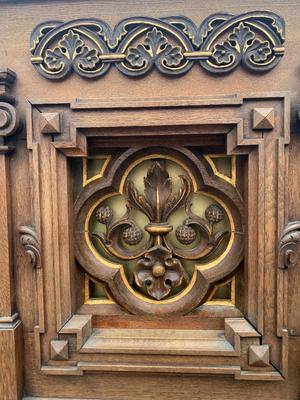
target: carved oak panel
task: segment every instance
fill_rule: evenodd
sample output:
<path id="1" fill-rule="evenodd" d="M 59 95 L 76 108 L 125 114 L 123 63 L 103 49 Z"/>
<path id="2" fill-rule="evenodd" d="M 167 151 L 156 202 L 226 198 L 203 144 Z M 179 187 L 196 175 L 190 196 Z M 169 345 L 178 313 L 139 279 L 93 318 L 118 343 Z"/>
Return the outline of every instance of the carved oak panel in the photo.
<path id="1" fill-rule="evenodd" d="M 39 324 L 35 336 L 39 367 L 44 374 L 62 373 L 80 375 L 87 371 L 136 371 L 233 374 L 236 379 L 256 379 L 279 380 L 286 376 L 286 347 L 287 339 L 284 288 L 286 278 L 282 268 L 275 269 L 278 240 L 285 222 L 284 214 L 285 148 L 289 141 L 288 97 L 260 94 L 246 99 L 238 97 L 178 99 L 158 103 L 150 101 L 121 99 L 120 104 L 79 100 L 56 105 L 32 101 L 28 106 L 28 146 L 31 150 L 33 164 L 41 164 L 39 179 L 34 180 L 35 233 L 21 229 L 23 243 L 40 262 L 37 276 Z M 235 183 L 237 176 L 224 178 L 208 155 L 212 150 L 216 153 L 237 157 L 241 174 L 238 187 Z M 236 302 L 219 305 L 209 300 L 217 288 L 229 279 L 235 283 Z M 109 299 L 93 303 L 85 300 L 86 277 L 104 285 Z M 101 169 L 93 176 L 89 175 L 87 157 L 93 156 L 104 159 Z M 82 161 L 82 187 L 76 185 L 71 161 L 74 157 Z M 287 262 L 292 262 L 294 256 L 288 250 L 290 238 L 287 230 L 282 235 L 281 243 Z M 56 329 L 49 330 L 47 321 L 51 316 L 52 302 L 55 302 Z M 173 340 L 167 345 L 161 328 L 165 328 L 171 323 Z M 272 224 L 274 236 L 265 236 L 265 224 Z M 176 135 L 176 145 L 168 147 L 167 142 Z M 271 284 L 276 296 L 268 296 Z M 281 156 L 274 160 L 273 151 L 277 151 Z M 43 288 L 46 283 L 48 287 L 46 298 Z M 247 290 L 240 290 L 241 281 Z M 167 364 L 163 354 L 169 354 Z M 178 211 L 181 218 L 173 219 Z M 51 188 L 44 183 L 52 181 Z M 113 136 L 113 143 L 106 139 Z M 126 329 L 131 326 L 130 336 Z M 276 328 L 270 331 L 270 324 Z"/>

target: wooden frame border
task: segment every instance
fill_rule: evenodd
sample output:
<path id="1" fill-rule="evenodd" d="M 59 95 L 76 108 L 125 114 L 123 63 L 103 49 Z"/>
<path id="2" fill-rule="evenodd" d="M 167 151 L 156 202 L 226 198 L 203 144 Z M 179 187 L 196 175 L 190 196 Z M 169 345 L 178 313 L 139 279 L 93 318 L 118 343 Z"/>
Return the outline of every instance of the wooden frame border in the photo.
<path id="1" fill-rule="evenodd" d="M 240 373 L 232 370 L 236 377 L 248 379 L 279 379 L 286 375 L 287 367 L 286 293 L 287 277 L 283 270 L 277 269 L 278 239 L 286 220 L 285 191 L 287 172 L 287 151 L 286 146 L 289 142 L 289 97 L 283 93 L 249 95 L 244 99 L 234 96 L 216 98 L 142 99 L 122 99 L 107 101 L 97 100 L 61 101 L 55 104 L 40 100 L 28 102 L 27 124 L 28 130 L 28 146 L 32 151 L 32 162 L 37 175 L 33 176 L 35 225 L 41 242 L 42 270 L 39 287 L 41 303 L 45 300 L 44 307 L 40 306 L 40 321 L 36 331 L 38 364 L 46 374 L 81 374 L 84 369 L 115 370 L 111 367 L 81 364 L 86 361 L 78 361 L 77 366 L 52 366 L 46 351 L 40 352 L 40 333 L 47 341 L 66 334 L 74 334 L 84 343 L 90 322 L 90 315 L 78 325 L 70 290 L 62 290 L 59 282 L 64 281 L 69 289 L 71 280 L 70 265 L 73 256 L 70 229 L 72 223 L 70 215 L 62 220 L 60 205 L 69 203 L 66 185 L 57 186 L 57 177 L 68 183 L 69 175 L 66 156 L 87 156 L 87 138 L 111 132 L 118 136 L 118 129 L 145 127 L 197 127 L 197 135 L 206 132 L 209 126 L 212 134 L 227 134 L 227 154 L 247 154 L 248 188 L 245 193 L 248 207 L 247 219 L 252 221 L 248 231 L 248 240 L 253 242 L 257 251 L 246 252 L 248 291 L 247 318 L 261 335 L 260 344 L 272 345 L 271 360 L 272 370 Z M 274 127 L 268 131 L 253 126 L 253 110 L 266 107 L 272 108 L 275 113 Z M 63 114 L 57 135 L 48 136 L 40 127 L 44 112 Z M 222 373 L 216 367 L 206 365 L 197 372 Z M 47 299 L 44 298 L 42 281 L 48 284 Z M 44 329 L 45 309 L 49 319 L 47 333 Z M 56 304 L 56 321 L 53 325 L 53 310 L 50 304 Z M 248 368 L 245 359 L 238 368 L 238 372 Z M 72 329 L 67 327 L 74 317 L 77 322 Z M 272 227 L 267 232 L 274 232 L 271 237 L 266 234 L 265 225 Z M 156 370 L 151 363 L 146 370 Z M 274 294 L 275 303 L 272 296 L 267 295 L 271 290 Z M 132 370 L 129 363 L 125 370 Z M 61 237 L 65 238 L 64 243 L 60 242 Z M 49 248 L 53 249 L 54 258 Z"/>

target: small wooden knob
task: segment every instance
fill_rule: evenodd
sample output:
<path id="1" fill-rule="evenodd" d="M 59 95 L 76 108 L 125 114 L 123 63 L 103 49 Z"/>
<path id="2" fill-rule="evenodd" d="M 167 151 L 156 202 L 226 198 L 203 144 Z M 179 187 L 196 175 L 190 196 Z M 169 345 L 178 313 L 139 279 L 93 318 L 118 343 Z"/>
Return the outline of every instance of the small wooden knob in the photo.
<path id="1" fill-rule="evenodd" d="M 152 269 L 153 276 L 156 277 L 162 277 L 165 273 L 165 268 L 161 263 L 157 262 L 158 263 L 155 263 Z"/>
<path id="2" fill-rule="evenodd" d="M 10 121 L 10 117 L 8 113 L 4 110 L 0 110 L 0 128 L 4 128 L 8 125 Z"/>

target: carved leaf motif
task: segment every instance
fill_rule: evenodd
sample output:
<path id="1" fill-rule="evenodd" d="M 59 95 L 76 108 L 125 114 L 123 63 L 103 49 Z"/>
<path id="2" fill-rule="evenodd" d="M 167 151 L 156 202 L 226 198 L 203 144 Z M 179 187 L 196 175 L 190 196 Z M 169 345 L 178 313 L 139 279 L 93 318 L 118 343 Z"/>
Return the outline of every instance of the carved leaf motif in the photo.
<path id="1" fill-rule="evenodd" d="M 129 48 L 128 53 L 126 58 L 129 63 L 134 67 L 138 67 L 141 68 L 147 65 L 148 62 L 152 60 L 149 54 L 143 45 L 139 44 L 136 48 L 133 47 Z"/>
<path id="2" fill-rule="evenodd" d="M 226 41 L 222 44 L 219 44 L 215 45 L 213 53 L 213 58 L 220 64 L 230 64 L 234 59 L 237 53 L 236 48 L 232 46 L 230 42 Z"/>
<path id="3" fill-rule="evenodd" d="M 60 48 L 57 47 L 53 49 L 54 50 L 48 49 L 46 52 L 45 58 L 45 62 L 51 71 L 52 70 L 59 70 L 65 64 L 67 60 L 66 56 L 62 53 Z"/>
<path id="4" fill-rule="evenodd" d="M 270 43 L 267 41 L 263 41 L 263 42 L 257 39 L 256 39 L 247 50 L 247 54 L 251 57 L 252 57 L 255 62 L 261 62 L 266 61 L 268 57 L 272 54 L 272 51 L 270 47 Z"/>
<path id="5" fill-rule="evenodd" d="M 159 31 L 154 27 L 152 31 L 148 32 L 146 37 L 144 41 L 144 45 L 153 57 L 157 55 L 164 47 L 167 43 L 167 40 L 163 35 L 161 31 Z"/>
<path id="6" fill-rule="evenodd" d="M 26 226 L 21 226 L 19 229 L 20 237 L 20 241 L 23 246 L 25 251 L 30 257 L 31 264 L 33 268 L 40 268 L 41 266 L 41 262 L 40 247 L 37 235 L 35 231 L 32 227 Z"/>
<path id="7" fill-rule="evenodd" d="M 152 209 L 154 218 L 155 218 L 156 222 L 161 222 L 161 221 L 165 206 L 172 192 L 172 185 L 170 177 L 168 173 L 165 168 L 163 168 L 159 162 L 155 162 L 148 171 L 147 175 L 144 179 L 145 191 L 145 196 L 147 201 L 150 205 Z"/>
<path id="8" fill-rule="evenodd" d="M 93 70 L 99 60 L 96 49 L 90 49 L 89 47 L 85 46 L 82 49 L 81 54 L 77 55 L 76 60 L 77 64 L 83 67 L 84 69 L 89 70 Z"/>
<path id="9" fill-rule="evenodd" d="M 252 41 L 255 36 L 255 35 L 250 29 L 247 25 L 246 27 L 242 22 L 237 26 L 239 27 L 234 28 L 233 32 L 229 37 L 229 42 L 233 42 L 238 50 L 240 52 L 241 52 L 245 51 L 247 47 L 251 44 L 252 44 Z"/>
<path id="10" fill-rule="evenodd" d="M 171 67 L 172 66 L 178 66 L 182 60 L 183 59 L 183 55 L 180 47 L 174 47 L 168 44 L 162 52 L 159 58 L 160 58 L 161 61 L 165 61 L 166 65 Z"/>
<path id="11" fill-rule="evenodd" d="M 69 30 L 67 34 L 63 36 L 62 40 L 59 43 L 60 48 L 61 48 L 63 53 L 71 60 L 75 58 L 78 53 L 79 55 L 79 49 L 83 46 L 84 42 L 80 39 L 80 37 L 76 32 L 76 34 L 71 30 Z"/>
<path id="12" fill-rule="evenodd" d="M 125 194 L 127 195 L 129 203 L 131 204 L 131 206 L 135 207 L 139 210 L 147 215 L 149 219 L 152 219 L 153 213 L 153 211 L 151 207 L 146 200 L 144 196 L 139 194 L 134 185 L 132 181 L 128 181 L 125 186 Z"/>
<path id="13" fill-rule="evenodd" d="M 177 192 L 170 196 L 165 206 L 164 212 L 163 215 L 163 219 L 166 220 L 173 211 L 183 206 L 184 205 L 187 198 L 190 194 L 192 189 L 191 181 L 190 178 L 184 175 L 180 175 L 179 177 L 181 180 L 182 184 L 181 188 Z"/>

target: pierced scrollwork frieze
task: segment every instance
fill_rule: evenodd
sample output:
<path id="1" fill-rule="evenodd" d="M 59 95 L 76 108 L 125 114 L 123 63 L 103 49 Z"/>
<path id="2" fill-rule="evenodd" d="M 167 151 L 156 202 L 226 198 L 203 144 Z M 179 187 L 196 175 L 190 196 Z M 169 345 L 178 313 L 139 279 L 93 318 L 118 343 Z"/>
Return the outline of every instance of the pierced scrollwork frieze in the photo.
<path id="1" fill-rule="evenodd" d="M 68 22 L 58 21 L 48 21 L 37 26 L 32 33 L 30 42 L 31 60 L 38 71 L 48 79 L 63 79 L 73 71 L 86 78 L 91 78 L 103 76 L 113 63 L 123 74 L 130 76 L 144 76 L 154 68 L 167 75 L 178 75 L 188 72 L 195 62 L 208 71 L 215 73 L 229 72 L 241 64 L 250 71 L 268 71 L 277 65 L 284 53 L 284 21 L 278 15 L 264 11 L 262 12 L 251 12 L 235 16 L 230 14 L 215 14 L 207 17 L 198 28 L 189 18 L 179 16 L 163 18 L 133 17 L 122 20 L 113 30 L 103 21 L 96 19 L 79 19 Z"/>
<path id="2" fill-rule="evenodd" d="M 299 258 L 300 251 L 299 247 L 300 241 L 300 221 L 295 221 L 287 224 L 284 228 L 281 235 L 279 242 L 279 268 L 284 269 L 288 269 L 294 266 L 297 262 Z"/>
<path id="3" fill-rule="evenodd" d="M 25 226 L 21 226 L 19 229 L 20 237 L 20 241 L 23 246 L 25 251 L 30 257 L 30 259 L 32 267 L 37 269 L 41 267 L 40 247 L 38 239 L 35 230 L 31 227 Z"/>

